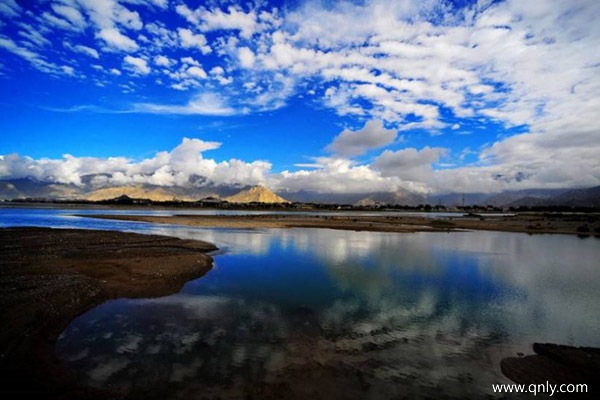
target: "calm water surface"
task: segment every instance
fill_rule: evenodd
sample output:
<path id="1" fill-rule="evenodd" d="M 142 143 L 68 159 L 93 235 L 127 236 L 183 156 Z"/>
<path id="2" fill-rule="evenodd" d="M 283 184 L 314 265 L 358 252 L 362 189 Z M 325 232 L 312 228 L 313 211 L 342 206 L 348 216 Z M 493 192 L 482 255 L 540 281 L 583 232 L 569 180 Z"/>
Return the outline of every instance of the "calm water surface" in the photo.
<path id="1" fill-rule="evenodd" d="M 147 398 L 243 398 L 247 397 L 322 398 L 500 398 L 492 392 L 491 384 L 508 382 L 499 369 L 500 359 L 520 352 L 531 353 L 532 342 L 549 342 L 600 347 L 600 265 L 599 239 L 560 235 L 534 235 L 493 232 L 433 233 L 400 234 L 341 231 L 321 229 L 249 230 L 206 229 L 68 217 L 56 210 L 0 210 L 0 226 L 27 225 L 114 229 L 201 239 L 217 244 L 223 250 L 215 256 L 215 267 L 204 277 L 188 282 L 179 294 L 155 299 L 114 299 L 81 315 L 63 332 L 57 344 L 57 356 L 89 386 L 114 388 Z"/>

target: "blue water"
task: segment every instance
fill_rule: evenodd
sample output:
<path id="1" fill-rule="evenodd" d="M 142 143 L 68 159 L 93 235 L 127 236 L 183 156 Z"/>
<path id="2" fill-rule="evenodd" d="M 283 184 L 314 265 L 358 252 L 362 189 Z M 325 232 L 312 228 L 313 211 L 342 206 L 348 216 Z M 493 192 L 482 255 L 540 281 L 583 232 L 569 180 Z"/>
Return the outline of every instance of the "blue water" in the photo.
<path id="1" fill-rule="evenodd" d="M 535 235 L 495 232 L 425 233 L 400 234 L 341 231 L 322 229 L 287 229 L 253 230 L 207 229 L 69 217 L 73 210 L 0 209 L 0 226 L 25 225 L 111 229 L 194 238 L 216 243 L 222 250 L 216 257 L 214 268 L 204 277 L 188 282 L 179 294 L 155 299 L 114 299 L 79 316 L 61 335 L 56 349 L 60 360 L 89 386 L 117 388 L 135 397 L 154 398 L 374 398 L 501 398 L 492 391 L 492 383 L 508 383 L 499 370 L 500 359 L 531 351 L 532 342 L 549 342 L 583 346 L 600 346 L 600 276 L 598 239 L 561 235 Z"/>

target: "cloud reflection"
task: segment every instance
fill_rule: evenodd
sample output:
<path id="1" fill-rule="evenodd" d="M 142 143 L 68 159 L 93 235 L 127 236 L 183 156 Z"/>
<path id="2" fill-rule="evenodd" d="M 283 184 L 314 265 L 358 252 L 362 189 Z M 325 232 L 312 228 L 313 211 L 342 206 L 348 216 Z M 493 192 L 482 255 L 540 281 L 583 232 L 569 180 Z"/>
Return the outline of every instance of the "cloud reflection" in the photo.
<path id="1" fill-rule="evenodd" d="M 413 397 L 480 398 L 491 390 L 491 384 L 504 381 L 497 364 L 502 357 L 527 350 L 533 341 L 549 341 L 579 345 L 598 346 L 599 328 L 595 314 L 600 286 L 600 276 L 594 266 L 600 252 L 594 242 L 561 235 L 532 236 L 498 232 L 397 234 L 303 229 L 256 231 L 212 230 L 181 230 L 182 236 L 230 244 L 233 251 L 217 256 L 218 269 L 191 283 L 180 294 L 156 299 L 111 301 L 77 318 L 63 334 L 58 344 L 58 356 L 91 386 L 124 388 L 134 394 L 151 390 L 166 398 L 192 398 L 199 393 L 208 398 L 236 398 L 250 390 L 267 387 L 281 395 L 304 387 L 324 390 L 329 385 L 337 385 L 339 398 L 407 396 Z M 240 254 L 250 247 L 257 251 Z"/>

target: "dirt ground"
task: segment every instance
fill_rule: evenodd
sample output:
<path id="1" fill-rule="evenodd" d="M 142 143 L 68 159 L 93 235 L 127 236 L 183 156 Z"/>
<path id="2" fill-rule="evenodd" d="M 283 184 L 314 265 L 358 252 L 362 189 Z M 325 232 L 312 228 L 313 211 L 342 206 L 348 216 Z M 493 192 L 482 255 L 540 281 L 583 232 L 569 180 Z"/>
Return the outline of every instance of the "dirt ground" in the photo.
<path id="1" fill-rule="evenodd" d="M 532 233 L 556 233 L 600 236 L 600 214 L 520 214 L 513 216 L 470 216 L 441 219 L 426 218 L 417 216 L 388 216 L 384 214 L 377 216 L 317 215 L 267 214 L 265 215 L 209 216 L 199 215 L 149 216 L 107 215 L 85 215 L 88 217 L 137 221 L 207 227 L 241 228 L 248 229 L 301 227 L 306 228 L 323 228 L 362 231 L 401 232 L 401 233 L 423 231 L 484 230 Z"/>
<path id="2" fill-rule="evenodd" d="M 204 253 L 217 249 L 213 245 L 204 242 L 161 236 L 105 231 L 35 228 L 0 228 L 0 373 L 3 381 L 0 387 L 3 398 L 23 398 L 28 395 L 37 398 L 113 398 L 113 394 L 95 393 L 89 389 L 79 388 L 62 370 L 54 352 L 54 346 L 58 336 L 76 316 L 111 298 L 157 297 L 177 292 L 185 282 L 203 275 L 212 267 L 212 258 Z"/>

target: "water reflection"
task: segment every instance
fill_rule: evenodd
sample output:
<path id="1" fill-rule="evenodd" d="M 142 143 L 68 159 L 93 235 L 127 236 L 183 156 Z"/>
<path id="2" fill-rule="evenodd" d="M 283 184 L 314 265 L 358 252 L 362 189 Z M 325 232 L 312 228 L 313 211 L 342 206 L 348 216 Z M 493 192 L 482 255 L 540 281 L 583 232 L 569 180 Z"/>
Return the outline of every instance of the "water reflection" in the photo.
<path id="1" fill-rule="evenodd" d="M 506 382 L 498 368 L 499 359 L 519 351 L 528 352 L 531 342 L 543 341 L 592 346 L 600 346 L 600 322 L 596 311 L 600 303 L 600 272 L 597 268 L 600 250 L 595 241 L 557 235 L 533 236 L 495 232 L 394 234 L 308 229 L 250 231 L 216 230 L 149 225 L 146 231 L 208 240 L 229 250 L 216 258 L 215 268 L 203 278 L 188 283 L 178 295 L 156 299 L 111 301 L 79 317 L 64 332 L 57 345 L 58 356 L 90 386 L 119 388 L 133 395 L 162 398 L 238 398 L 242 397 L 329 398 L 480 398 L 491 393 L 491 383 Z"/>

